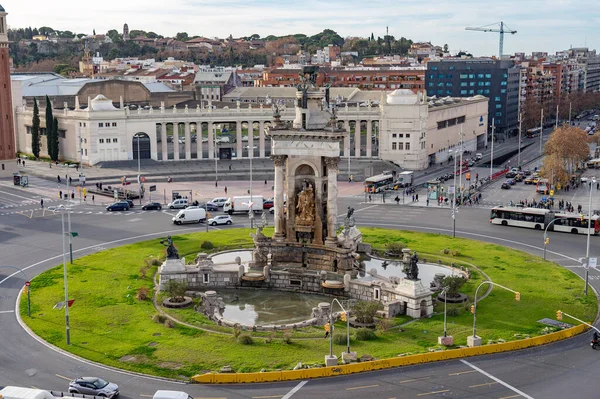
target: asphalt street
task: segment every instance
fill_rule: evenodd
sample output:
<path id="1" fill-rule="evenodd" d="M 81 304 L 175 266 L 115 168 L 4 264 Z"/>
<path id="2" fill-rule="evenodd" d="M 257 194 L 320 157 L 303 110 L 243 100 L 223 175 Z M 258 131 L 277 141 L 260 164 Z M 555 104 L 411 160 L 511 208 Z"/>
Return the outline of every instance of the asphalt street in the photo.
<path id="1" fill-rule="evenodd" d="M 1 278 L 0 311 L 0 350 L 3 366 L 0 370 L 0 385 L 31 386 L 55 390 L 67 389 L 68 379 L 82 375 L 99 375 L 120 385 L 123 399 L 149 397 L 157 389 L 185 390 L 196 398 L 311 398 L 318 397 L 341 398 L 379 398 L 437 396 L 460 398 L 509 398 L 514 397 L 563 398 L 568 397 L 597 398 L 596 370 L 600 364 L 597 353 L 589 348 L 587 335 L 535 349 L 505 354 L 465 359 L 467 363 L 454 361 L 306 382 L 298 390 L 292 391 L 302 382 L 292 382 L 277 384 L 218 386 L 183 385 L 176 383 L 127 374 L 89 364 L 55 352 L 28 336 L 16 321 L 14 310 L 16 296 L 26 280 L 62 261 L 60 215 L 36 213 L 32 218 L 20 213 L 0 216 L 0 240 L 3 252 L 0 270 L 1 275 L 13 274 L 12 266 L 22 268 L 28 277 L 18 274 L 8 279 Z M 72 229 L 80 234 L 73 241 L 75 257 L 128 243 L 180 232 L 204 230 L 205 225 L 173 226 L 170 220 L 173 211 L 157 212 L 143 212 L 139 211 L 108 214 L 88 205 L 73 204 Z M 451 235 L 452 223 L 450 210 L 446 208 L 384 204 L 357 204 L 357 198 L 341 198 L 340 210 L 351 204 L 356 207 L 355 217 L 358 225 L 419 230 Z M 501 244 L 540 255 L 542 240 L 540 232 L 488 224 L 489 208 L 460 208 L 457 218 L 457 235 Z M 578 261 L 585 252 L 585 236 L 550 233 L 551 243 L 548 247 L 549 258 L 581 275 L 584 271 Z M 596 270 L 590 270 L 592 286 L 600 286 L 600 273 Z M 248 225 L 246 216 L 234 216 L 234 227 Z M 592 256 L 600 255 L 599 237 L 593 237 Z M 6 186 L 0 191 L 13 193 Z M 38 200 L 34 194 L 29 201 Z M 13 198 L 9 194 L 0 198 Z"/>

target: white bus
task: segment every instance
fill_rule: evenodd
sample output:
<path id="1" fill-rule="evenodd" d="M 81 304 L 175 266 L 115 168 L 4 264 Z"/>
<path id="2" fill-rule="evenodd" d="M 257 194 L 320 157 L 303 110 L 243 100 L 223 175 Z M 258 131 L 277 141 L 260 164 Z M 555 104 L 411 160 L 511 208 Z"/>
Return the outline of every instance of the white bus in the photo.
<path id="1" fill-rule="evenodd" d="M 381 174 L 374 176 L 370 177 L 365 180 L 365 192 L 370 193 L 376 193 L 385 190 L 388 185 L 392 184 L 394 179 L 392 174 Z"/>
<path id="2" fill-rule="evenodd" d="M 558 213 L 553 216 L 556 220 L 551 227 L 554 231 L 563 232 L 567 232 L 575 234 L 588 234 L 588 224 L 589 220 L 588 215 L 580 215 L 569 213 Z M 598 215 L 592 215 L 589 234 L 594 235 L 598 235 L 600 232 L 600 223 Z"/>
<path id="3" fill-rule="evenodd" d="M 545 227 L 550 221 L 553 214 L 550 210 L 534 208 L 508 207 L 499 206 L 494 208 L 491 210 L 490 223 L 506 226 L 513 226 L 537 229 L 538 230 L 544 229 Z"/>

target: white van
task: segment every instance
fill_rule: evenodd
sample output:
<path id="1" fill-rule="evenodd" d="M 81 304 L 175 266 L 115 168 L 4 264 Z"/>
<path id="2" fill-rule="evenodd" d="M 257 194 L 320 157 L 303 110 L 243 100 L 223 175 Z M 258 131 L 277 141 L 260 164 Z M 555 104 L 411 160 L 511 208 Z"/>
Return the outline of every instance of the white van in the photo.
<path id="1" fill-rule="evenodd" d="M 0 398 L 5 399 L 56 399 L 51 393 L 45 390 L 28 388 L 11 386 L 8 386 L 0 390 Z"/>
<path id="2" fill-rule="evenodd" d="M 185 392 L 181 391 L 161 390 L 159 390 L 154 394 L 153 399 L 195 399 Z"/>
<path id="3" fill-rule="evenodd" d="M 206 220 L 206 210 L 199 207 L 193 206 L 179 211 L 176 216 L 172 218 L 173 224 L 179 225 L 189 223 L 199 223 Z"/>
<path id="4" fill-rule="evenodd" d="M 475 155 L 475 159 L 478 161 L 482 159 L 483 158 L 483 154 L 481 153 L 476 153 Z"/>
<path id="5" fill-rule="evenodd" d="M 183 209 L 187 208 L 189 204 L 187 198 L 182 198 L 174 200 L 166 206 L 169 208 L 170 209 Z"/>

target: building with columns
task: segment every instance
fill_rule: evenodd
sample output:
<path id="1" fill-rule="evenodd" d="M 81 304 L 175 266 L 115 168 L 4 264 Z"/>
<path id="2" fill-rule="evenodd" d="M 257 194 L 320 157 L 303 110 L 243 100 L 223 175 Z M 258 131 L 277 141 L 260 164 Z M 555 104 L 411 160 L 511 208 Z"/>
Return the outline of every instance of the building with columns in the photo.
<path id="1" fill-rule="evenodd" d="M 72 106 L 54 102 L 54 115 L 58 118 L 60 142 L 59 157 L 64 160 L 81 161 L 86 165 L 94 165 L 101 162 L 131 160 L 139 157 L 162 161 L 213 159 L 269 158 L 272 154 L 271 138 L 265 136 L 265 129 L 273 124 L 273 113 L 269 98 L 288 105 L 279 107 L 282 122 L 292 122 L 296 116 L 297 102 L 288 101 L 279 91 L 290 91 L 286 88 L 246 88 L 260 90 L 264 101 L 244 103 L 220 103 L 219 109 L 209 100 L 197 105 L 168 105 L 163 102 L 158 106 L 132 109 L 101 94 L 84 100 L 86 106 L 80 105 L 80 99 L 76 95 Z M 465 148 L 473 149 L 485 147 L 486 138 L 487 98 L 480 96 L 458 99 L 449 98 L 439 99 L 426 96 L 425 92 L 415 94 L 410 90 L 397 90 L 391 93 L 363 91 L 357 89 L 331 88 L 330 95 L 337 104 L 336 127 L 351 133 L 340 139 L 340 157 L 390 160 L 404 168 L 416 170 L 426 168 L 429 164 L 445 162 L 452 148 L 460 142 L 460 127 L 463 126 Z M 32 107 L 20 101 L 16 101 L 15 113 L 17 144 L 18 151 L 31 154 L 31 141 Z M 352 91 L 353 104 L 345 101 L 348 89 Z M 46 112 L 41 107 L 40 116 Z M 47 150 L 42 146 L 42 156 Z"/>
<path id="2" fill-rule="evenodd" d="M 13 172 L 16 172 L 16 163 L 15 158 L 16 154 L 15 147 L 15 139 L 13 119 L 13 113 L 9 59 L 9 43 L 7 33 L 8 26 L 6 20 L 7 13 L 1 5 L 0 7 L 0 87 L 4 86 L 0 93 L 0 177 L 11 176 Z"/>

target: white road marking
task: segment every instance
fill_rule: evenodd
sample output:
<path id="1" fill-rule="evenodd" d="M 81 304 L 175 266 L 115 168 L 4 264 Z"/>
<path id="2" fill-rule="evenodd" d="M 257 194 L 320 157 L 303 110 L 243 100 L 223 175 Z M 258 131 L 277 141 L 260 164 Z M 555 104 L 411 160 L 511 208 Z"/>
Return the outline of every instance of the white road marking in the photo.
<path id="1" fill-rule="evenodd" d="M 14 313 L 14 310 L 9 310 L 5 311 L 0 311 L 0 315 L 2 313 Z"/>
<path id="2" fill-rule="evenodd" d="M 284 396 L 283 397 L 282 399 L 288 399 L 304 386 L 308 381 L 306 380 L 304 381 L 302 381 L 297 385 L 289 392 Z"/>
<path id="3" fill-rule="evenodd" d="M 468 366 L 489 378 L 501 384 L 502 385 L 527 399 L 535 399 L 507 383 L 488 373 L 463 359 L 459 360 L 464 364 Z"/>
<path id="4" fill-rule="evenodd" d="M 0 191 L 1 194 L 5 194 L 20 198 L 26 200 L 33 201 L 34 199 L 27 197 L 15 194 L 4 191 Z"/>
<path id="5" fill-rule="evenodd" d="M 131 219 L 127 219 L 127 221 L 131 222 L 135 222 L 143 220 L 142 218 L 133 218 Z"/>

